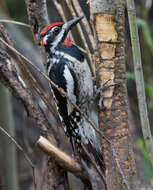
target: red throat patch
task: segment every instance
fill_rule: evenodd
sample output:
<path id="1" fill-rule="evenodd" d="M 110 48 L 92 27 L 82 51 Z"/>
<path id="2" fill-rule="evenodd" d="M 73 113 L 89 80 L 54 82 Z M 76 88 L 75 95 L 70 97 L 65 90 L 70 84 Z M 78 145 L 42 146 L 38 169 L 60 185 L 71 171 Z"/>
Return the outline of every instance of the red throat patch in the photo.
<path id="1" fill-rule="evenodd" d="M 69 38 L 66 38 L 62 44 L 63 47 L 68 47 L 72 46 L 72 44 Z"/>

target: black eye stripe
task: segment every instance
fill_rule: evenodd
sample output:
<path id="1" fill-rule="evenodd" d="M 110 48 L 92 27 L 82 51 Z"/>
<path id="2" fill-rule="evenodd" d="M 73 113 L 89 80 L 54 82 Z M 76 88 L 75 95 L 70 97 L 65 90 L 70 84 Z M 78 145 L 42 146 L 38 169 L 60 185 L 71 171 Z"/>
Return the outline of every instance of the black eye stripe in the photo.
<path id="1" fill-rule="evenodd" d="M 52 28 L 51 32 L 55 33 L 59 33 L 60 29 L 60 27 L 56 26 L 53 28 Z"/>
<path id="2" fill-rule="evenodd" d="M 59 30 L 59 26 L 58 28 L 57 26 L 52 29 L 54 30 Z"/>
<path id="3" fill-rule="evenodd" d="M 52 29 L 48 30 L 45 34 L 41 35 L 40 34 L 40 39 L 44 38 L 44 36 L 48 35 L 50 33 L 58 34 L 60 32 L 61 28 L 60 26 L 54 26 Z"/>

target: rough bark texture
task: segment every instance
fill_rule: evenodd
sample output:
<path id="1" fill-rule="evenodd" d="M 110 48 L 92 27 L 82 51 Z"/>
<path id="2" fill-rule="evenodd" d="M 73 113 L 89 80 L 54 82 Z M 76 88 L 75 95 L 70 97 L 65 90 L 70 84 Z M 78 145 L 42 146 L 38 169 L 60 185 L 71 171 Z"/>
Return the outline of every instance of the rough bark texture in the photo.
<path id="1" fill-rule="evenodd" d="M 110 1 L 103 0 L 103 2 L 96 0 L 90 2 L 90 6 L 92 19 L 97 36 L 98 44 L 98 53 L 101 58 L 97 57 L 98 65 L 98 82 L 101 86 L 106 80 L 111 79 L 110 83 L 114 82 L 119 84 L 104 91 L 104 105 L 106 109 L 99 112 L 99 120 L 100 128 L 102 132 L 114 145 L 114 153 L 111 145 L 103 139 L 102 141 L 102 145 L 104 153 L 104 159 L 106 167 L 106 181 L 108 190 L 131 189 L 137 189 L 136 178 L 136 171 L 135 164 L 129 131 L 128 118 L 128 113 L 127 90 L 126 86 L 125 65 L 125 48 L 124 23 L 125 19 L 124 6 L 124 1 L 117 0 L 117 1 L 110 0 Z"/>
<path id="2" fill-rule="evenodd" d="M 0 83 L 1 83 L 7 87 L 12 94 L 17 98 L 19 102 L 21 102 L 26 110 L 28 115 L 36 122 L 37 126 L 42 132 L 46 132 L 47 130 L 47 129 L 51 128 L 51 126 L 45 116 L 38 104 L 34 101 L 33 97 L 27 88 L 23 86 L 23 84 L 19 80 L 17 75 L 17 71 L 10 58 L 0 47 Z"/>
<path id="3" fill-rule="evenodd" d="M 44 185 L 43 190 L 69 190 L 69 185 L 67 179 L 66 181 L 67 177 L 67 174 L 64 169 L 63 169 L 59 166 L 57 165 L 53 159 L 49 158 L 48 163 L 46 159 L 47 165 L 46 167 L 47 171 L 45 173 L 45 181 Z"/>
<path id="4" fill-rule="evenodd" d="M 32 32 L 35 39 L 35 35 L 38 35 L 39 33 L 42 29 L 44 27 L 49 24 L 48 13 L 47 14 L 46 0 L 25 0 L 26 3 L 28 16 L 29 22 L 31 29 Z"/>

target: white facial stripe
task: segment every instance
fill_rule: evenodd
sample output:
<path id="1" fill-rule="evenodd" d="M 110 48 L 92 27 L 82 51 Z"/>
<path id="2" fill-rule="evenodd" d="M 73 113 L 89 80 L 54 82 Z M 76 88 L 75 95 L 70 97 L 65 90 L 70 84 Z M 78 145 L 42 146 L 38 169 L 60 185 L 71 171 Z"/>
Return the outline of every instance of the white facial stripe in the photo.
<path id="1" fill-rule="evenodd" d="M 61 40 L 63 36 L 65 31 L 66 31 L 67 27 L 67 23 L 65 23 L 62 27 L 62 29 L 58 35 L 56 36 L 56 40 L 53 42 L 51 50 L 53 50 L 58 44 Z"/>
<path id="2" fill-rule="evenodd" d="M 76 96 L 74 94 L 74 81 L 69 69 L 67 65 L 65 65 L 64 74 L 64 76 L 66 80 L 67 94 L 70 99 L 74 102 L 76 103 Z M 73 108 L 72 104 L 68 101 L 67 103 L 68 115 L 70 115 L 72 113 L 73 109 Z"/>
<path id="3" fill-rule="evenodd" d="M 45 35 L 43 39 L 44 44 L 46 45 L 47 44 L 48 36 L 49 35 Z"/>
<path id="4" fill-rule="evenodd" d="M 65 30 L 65 29 L 62 28 L 61 32 L 56 36 L 56 38 L 52 44 L 51 51 L 53 49 L 58 45 L 62 38 L 64 34 Z"/>
<path id="5" fill-rule="evenodd" d="M 67 27 L 67 23 L 65 23 L 62 27 L 62 29 L 59 34 L 55 37 L 55 39 L 51 45 L 52 45 L 51 50 L 53 52 L 55 47 L 57 46 L 62 39 L 65 31 L 66 31 Z M 48 37 L 49 39 L 49 33 L 47 36 L 46 34 L 43 38 L 44 45 L 48 44 L 47 43 Z M 56 26 L 52 28 L 50 32 L 54 32 L 54 30 L 58 27 Z"/>

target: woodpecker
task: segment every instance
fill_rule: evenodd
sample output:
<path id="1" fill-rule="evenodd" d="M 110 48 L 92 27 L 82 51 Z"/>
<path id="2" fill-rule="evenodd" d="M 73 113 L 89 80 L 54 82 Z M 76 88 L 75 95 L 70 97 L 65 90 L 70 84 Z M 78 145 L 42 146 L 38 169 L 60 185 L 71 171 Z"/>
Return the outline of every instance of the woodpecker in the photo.
<path id="1" fill-rule="evenodd" d="M 83 112 L 91 119 L 92 115 L 97 121 L 97 116 L 93 114 L 92 108 L 94 93 L 94 88 L 91 71 L 86 60 L 82 51 L 75 45 L 73 45 L 68 37 L 68 33 L 71 31 L 72 27 L 76 25 L 84 16 L 80 16 L 69 21 L 65 23 L 59 22 L 54 23 L 47 26 L 41 31 L 40 36 L 40 41 L 41 47 L 45 49 L 47 57 L 47 63 L 46 63 L 48 75 L 52 81 L 66 92 L 68 97 L 76 104 L 78 105 L 82 112 Z M 68 99 L 62 97 L 58 90 L 52 86 L 53 93 L 59 114 L 63 124 L 65 132 L 70 139 L 72 146 L 82 155 L 84 155 L 81 145 L 82 144 L 86 147 L 88 151 L 92 156 L 97 164 L 104 169 L 101 147 L 100 141 L 95 131 L 77 109 L 72 106 Z M 98 121 L 95 122 L 98 126 Z"/>

